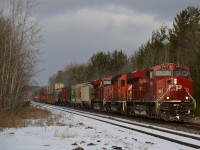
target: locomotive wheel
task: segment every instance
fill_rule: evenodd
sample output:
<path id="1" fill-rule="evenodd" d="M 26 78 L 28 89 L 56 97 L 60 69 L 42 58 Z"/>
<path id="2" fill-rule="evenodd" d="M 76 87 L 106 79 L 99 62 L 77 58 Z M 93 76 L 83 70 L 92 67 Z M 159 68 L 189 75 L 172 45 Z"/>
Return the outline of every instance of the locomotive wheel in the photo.
<path id="1" fill-rule="evenodd" d="M 130 115 L 130 107 L 127 107 L 126 112 L 126 114 Z"/>
<path id="2" fill-rule="evenodd" d="M 104 106 L 104 110 L 107 112 L 111 112 L 111 108 L 109 104 L 107 102 Z"/>
<path id="3" fill-rule="evenodd" d="M 163 113 L 159 116 L 165 121 L 170 121 L 170 114 L 168 113 Z"/>
<path id="4" fill-rule="evenodd" d="M 130 107 L 130 115 L 135 116 L 135 114 L 134 107 Z"/>

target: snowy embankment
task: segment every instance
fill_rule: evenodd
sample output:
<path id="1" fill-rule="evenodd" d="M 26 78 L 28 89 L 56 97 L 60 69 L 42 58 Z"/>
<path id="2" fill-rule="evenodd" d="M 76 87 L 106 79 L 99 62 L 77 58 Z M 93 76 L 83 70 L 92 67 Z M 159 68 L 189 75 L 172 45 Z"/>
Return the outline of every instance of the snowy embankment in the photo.
<path id="1" fill-rule="evenodd" d="M 135 149 L 142 150 L 161 150 L 159 149 L 168 150 L 175 150 L 180 149 L 185 150 L 192 149 L 185 146 L 177 144 L 156 138 L 148 135 L 125 129 L 87 118 L 71 114 L 66 112 L 60 111 L 51 110 L 53 115 L 47 119 L 42 120 L 38 119 L 28 120 L 26 121 L 27 127 L 14 129 L 14 128 L 9 129 L 5 129 L 0 132 L 0 150 L 36 150 L 72 150 L 78 148 L 82 148 L 85 150 L 98 150 L 127 149 L 131 150 Z"/>

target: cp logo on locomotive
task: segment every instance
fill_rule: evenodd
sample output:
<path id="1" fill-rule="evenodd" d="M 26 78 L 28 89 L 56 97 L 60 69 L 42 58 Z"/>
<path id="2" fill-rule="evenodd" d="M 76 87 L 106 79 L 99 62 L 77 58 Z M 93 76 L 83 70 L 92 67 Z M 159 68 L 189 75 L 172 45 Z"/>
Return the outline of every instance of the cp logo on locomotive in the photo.
<path id="1" fill-rule="evenodd" d="M 176 92 L 177 91 L 178 91 L 182 89 L 182 85 L 169 85 L 169 89 L 170 89 L 174 88 Z"/>

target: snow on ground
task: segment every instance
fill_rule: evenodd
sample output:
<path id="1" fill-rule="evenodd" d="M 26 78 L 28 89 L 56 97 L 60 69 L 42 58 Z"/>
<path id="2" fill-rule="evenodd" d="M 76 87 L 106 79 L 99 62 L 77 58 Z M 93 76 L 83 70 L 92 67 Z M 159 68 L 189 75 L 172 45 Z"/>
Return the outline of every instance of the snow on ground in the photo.
<path id="1" fill-rule="evenodd" d="M 148 135 L 125 129 L 90 119 L 64 112 L 58 111 L 52 111 L 53 115 L 49 118 L 45 120 L 36 119 L 34 120 L 26 120 L 27 127 L 23 128 L 17 128 L 5 129 L 2 131 L 0 131 L 0 149 L 3 150 L 72 150 L 80 147 L 86 150 L 111 150 L 115 149 L 132 150 L 169 150 L 185 150 L 192 149 L 187 147 L 153 137 Z"/>

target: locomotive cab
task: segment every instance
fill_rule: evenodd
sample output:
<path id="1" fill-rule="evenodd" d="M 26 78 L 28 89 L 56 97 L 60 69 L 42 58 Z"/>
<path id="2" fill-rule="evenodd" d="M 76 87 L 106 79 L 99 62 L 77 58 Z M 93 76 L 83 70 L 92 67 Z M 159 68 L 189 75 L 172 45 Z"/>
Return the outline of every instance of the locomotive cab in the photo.
<path id="1" fill-rule="evenodd" d="M 93 91 L 91 93 L 91 109 L 97 110 L 101 110 L 103 106 L 103 101 L 102 97 L 103 97 L 102 93 L 102 89 L 103 81 L 100 79 L 96 80 L 93 80 L 91 83 L 92 86 L 93 84 Z"/>
<path id="2" fill-rule="evenodd" d="M 192 86 L 193 82 L 190 76 L 190 71 L 188 67 L 186 66 L 179 65 L 173 64 L 163 64 L 165 65 L 160 65 L 153 68 L 153 71 L 154 75 L 152 76 L 151 83 L 155 83 L 155 91 L 154 95 L 156 103 L 156 110 L 159 118 L 161 118 L 165 120 L 169 120 L 173 121 L 178 120 L 183 121 L 193 118 L 193 111 L 196 107 L 196 103 L 193 97 L 192 98 L 193 92 Z"/>

